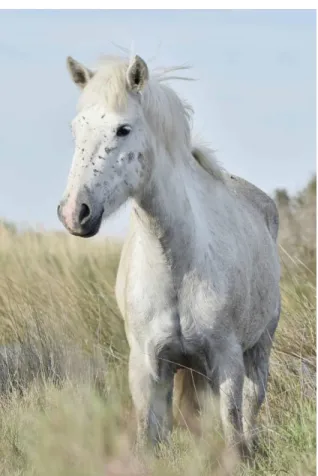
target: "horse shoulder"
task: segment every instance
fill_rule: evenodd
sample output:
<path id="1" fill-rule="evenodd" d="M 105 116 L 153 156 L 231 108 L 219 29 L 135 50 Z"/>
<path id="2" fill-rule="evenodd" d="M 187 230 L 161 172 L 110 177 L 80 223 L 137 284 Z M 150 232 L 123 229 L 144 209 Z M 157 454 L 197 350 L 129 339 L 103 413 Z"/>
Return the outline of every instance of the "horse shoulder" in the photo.
<path id="1" fill-rule="evenodd" d="M 276 242 L 278 234 L 279 222 L 279 216 L 277 207 L 273 199 L 272 199 L 264 192 L 253 184 L 238 176 L 230 175 L 228 181 L 228 187 L 237 195 L 245 198 L 261 215 L 264 219 L 267 227 L 274 241 Z"/>

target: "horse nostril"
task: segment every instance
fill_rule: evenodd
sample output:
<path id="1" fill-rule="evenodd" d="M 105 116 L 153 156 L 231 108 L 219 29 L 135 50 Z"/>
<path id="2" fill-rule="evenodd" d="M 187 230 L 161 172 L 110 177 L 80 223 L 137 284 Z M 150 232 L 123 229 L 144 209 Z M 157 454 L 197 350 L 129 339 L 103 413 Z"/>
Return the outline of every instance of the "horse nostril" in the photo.
<path id="1" fill-rule="evenodd" d="M 82 204 L 80 210 L 79 217 L 79 221 L 81 225 L 84 225 L 88 220 L 90 216 L 91 212 L 89 206 L 86 204 Z"/>

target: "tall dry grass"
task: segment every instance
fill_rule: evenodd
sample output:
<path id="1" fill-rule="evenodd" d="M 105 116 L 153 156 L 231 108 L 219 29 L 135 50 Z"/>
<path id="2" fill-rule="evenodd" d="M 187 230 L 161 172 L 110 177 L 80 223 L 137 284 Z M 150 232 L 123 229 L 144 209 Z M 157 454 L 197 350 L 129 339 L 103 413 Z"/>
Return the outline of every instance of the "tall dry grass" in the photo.
<path id="1" fill-rule="evenodd" d="M 170 447 L 163 447 L 160 460 L 145 454 L 141 460 L 132 451 L 135 430 L 134 417 L 127 384 L 127 363 L 128 347 L 114 295 L 114 284 L 121 245 L 104 239 L 83 240 L 63 234 L 26 232 L 20 233 L 6 226 L 0 228 L 0 445 L 0 475 L 88 476 L 181 475 L 185 476 L 200 475 L 275 475 L 284 474 L 304 476 L 315 474 L 315 419 L 316 326 L 315 321 L 316 259 L 315 224 L 315 188 L 310 183 L 300 196 L 280 206 L 281 218 L 280 244 L 283 275 L 282 280 L 282 315 L 272 355 L 268 394 L 259 419 L 259 446 L 254 459 L 247 464 L 238 463 L 235 453 L 225 449 L 215 408 L 204 419 L 202 436 L 196 436 L 187 427 L 175 429 Z"/>

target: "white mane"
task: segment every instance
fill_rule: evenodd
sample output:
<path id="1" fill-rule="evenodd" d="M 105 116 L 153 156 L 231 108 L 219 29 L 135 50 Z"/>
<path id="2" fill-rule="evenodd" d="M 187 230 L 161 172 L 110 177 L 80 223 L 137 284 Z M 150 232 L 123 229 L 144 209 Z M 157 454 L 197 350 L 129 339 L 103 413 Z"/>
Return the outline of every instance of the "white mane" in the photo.
<path id="1" fill-rule="evenodd" d="M 222 180 L 223 174 L 222 170 L 215 158 L 213 151 L 199 140 L 194 141 L 191 135 L 191 122 L 193 114 L 193 109 L 186 101 L 182 100 L 166 82 L 172 80 L 192 80 L 188 77 L 177 76 L 172 73 L 189 69 L 185 65 L 150 71 L 150 78 L 140 96 L 144 114 L 154 134 L 166 143 L 166 148 L 172 152 L 181 144 L 192 151 L 192 155 L 198 164 L 216 179 Z M 126 74 L 130 59 L 117 56 L 105 56 L 99 62 L 92 78 L 88 83 L 83 92 L 79 104 L 80 109 L 83 104 L 106 103 L 108 108 L 118 111 L 122 110 L 127 103 L 129 95 L 126 82 Z"/>

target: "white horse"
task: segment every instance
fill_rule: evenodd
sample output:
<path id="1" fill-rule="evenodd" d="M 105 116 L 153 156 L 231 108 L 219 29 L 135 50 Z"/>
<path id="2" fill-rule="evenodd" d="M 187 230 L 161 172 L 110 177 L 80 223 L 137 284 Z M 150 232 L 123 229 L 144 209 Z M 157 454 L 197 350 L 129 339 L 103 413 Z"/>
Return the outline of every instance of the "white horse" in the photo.
<path id="1" fill-rule="evenodd" d="M 280 316 L 279 263 L 276 241 L 278 230 L 278 216 L 275 204 L 265 193 L 242 179 L 230 175 L 220 168 L 209 149 L 192 145 L 189 121 L 192 112 L 164 82 L 166 74 L 149 76 L 147 64 L 137 56 L 130 60 L 106 56 L 94 73 L 70 57 L 67 61 L 73 81 L 82 89 L 77 116 L 71 123 L 75 140 L 75 151 L 65 194 L 58 208 L 58 215 L 69 232 L 77 236 L 90 237 L 98 232 L 102 219 L 108 217 L 130 198 L 133 205 L 130 229 L 123 248 L 116 284 L 116 294 L 120 310 L 125 320 L 126 332 L 130 348 L 129 371 L 130 388 L 137 415 L 140 439 L 155 443 L 166 438 L 172 427 L 172 395 L 176 372 L 187 366 L 205 377 L 194 381 L 202 390 L 209 388 L 219 396 L 221 414 L 226 440 L 246 449 L 253 443 L 256 415 L 264 399 L 272 340 Z M 189 386 L 183 393 L 191 401 L 194 395 Z"/>

